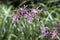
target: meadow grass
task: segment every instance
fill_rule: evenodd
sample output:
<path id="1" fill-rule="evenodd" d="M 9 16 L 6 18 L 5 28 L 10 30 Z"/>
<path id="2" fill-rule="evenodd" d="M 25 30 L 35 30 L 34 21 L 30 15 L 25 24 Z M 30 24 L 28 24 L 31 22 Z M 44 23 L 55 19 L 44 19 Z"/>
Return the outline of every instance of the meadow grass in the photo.
<path id="1" fill-rule="evenodd" d="M 54 0 L 56 1 L 52 0 L 51 1 L 50 0 L 46 1 L 45 5 L 44 2 L 45 1 L 40 2 L 36 4 L 31 4 L 32 8 L 40 7 L 41 7 L 40 10 L 42 9 L 42 11 L 35 16 L 32 22 L 30 22 L 30 23 L 25 20 L 24 16 L 20 17 L 20 21 L 19 19 L 15 25 L 12 19 L 12 16 L 13 12 L 17 11 L 20 7 L 21 9 L 21 5 L 23 7 L 22 5 L 24 5 L 25 1 L 24 1 L 19 5 L 20 6 L 16 8 L 12 5 L 9 6 L 4 4 L 0 4 L 0 40 L 52 40 L 51 37 L 47 38 L 46 38 L 42 35 L 41 30 L 42 29 L 45 27 L 48 27 L 51 32 L 51 30 L 53 27 L 60 28 L 58 27 L 58 23 L 60 20 L 60 5 L 59 7 L 60 4 L 57 5 L 53 4 L 50 3 L 56 3 L 60 0 Z M 60 39 L 59 35 L 60 36 L 58 33 L 57 38 L 56 40 L 60 40 Z M 58 31 L 59 33 L 60 31 L 59 32 L 60 29 L 58 29 Z M 30 9 L 31 9 L 31 8 L 27 7 Z"/>

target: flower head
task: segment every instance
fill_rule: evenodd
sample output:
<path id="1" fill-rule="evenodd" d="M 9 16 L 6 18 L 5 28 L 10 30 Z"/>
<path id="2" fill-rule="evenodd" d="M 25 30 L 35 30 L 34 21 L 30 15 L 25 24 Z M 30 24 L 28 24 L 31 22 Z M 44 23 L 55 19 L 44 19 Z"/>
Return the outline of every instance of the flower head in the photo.
<path id="1" fill-rule="evenodd" d="M 29 11 L 26 7 L 28 6 L 25 6 L 19 9 L 19 11 L 20 13 L 24 15 L 24 14 L 28 14 L 29 12 L 27 11 Z"/>
<path id="2" fill-rule="evenodd" d="M 49 31 L 48 27 L 44 27 L 41 32 L 43 32 L 41 33 L 45 36 L 49 36 Z"/>
<path id="3" fill-rule="evenodd" d="M 52 33 L 52 40 L 56 40 L 57 33 L 58 33 L 56 28 L 54 26 Z"/>
<path id="4" fill-rule="evenodd" d="M 13 22 L 16 23 L 19 17 L 19 15 L 16 11 L 12 16 Z"/>
<path id="5" fill-rule="evenodd" d="M 33 19 L 33 18 L 30 13 L 29 14 L 25 14 L 25 17 L 27 22 L 31 22 Z"/>
<path id="6" fill-rule="evenodd" d="M 39 10 L 37 9 L 32 9 L 31 12 L 32 17 L 35 17 Z"/>
<path id="7" fill-rule="evenodd" d="M 38 13 L 38 9 L 32 9 L 33 14 L 34 13 Z"/>

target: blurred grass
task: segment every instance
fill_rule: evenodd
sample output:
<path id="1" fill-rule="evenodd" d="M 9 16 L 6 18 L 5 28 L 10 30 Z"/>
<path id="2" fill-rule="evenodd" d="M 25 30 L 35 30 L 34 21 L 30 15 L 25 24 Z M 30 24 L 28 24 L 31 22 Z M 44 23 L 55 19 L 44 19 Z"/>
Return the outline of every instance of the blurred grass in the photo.
<path id="1" fill-rule="evenodd" d="M 8 4 L 7 5 L 3 3 L 3 1 L 1 0 L 2 2 L 0 5 L 0 40 L 46 40 L 50 40 L 52 38 L 48 39 L 44 38 L 46 39 L 44 39 L 42 35 L 41 34 L 41 29 L 46 26 L 50 28 L 55 27 L 57 27 L 57 24 L 60 19 L 60 8 L 59 4 L 60 6 L 59 2 L 60 0 L 37 0 L 37 1 L 36 5 L 35 3 L 31 4 L 33 3 L 29 4 L 26 5 L 32 6 L 32 8 L 35 7 L 39 7 L 39 8 L 44 10 L 34 18 L 33 22 L 29 23 L 25 21 L 24 17 L 21 17 L 17 24 L 15 24 L 17 25 L 13 24 L 12 18 L 12 14 L 13 12 L 18 10 L 18 8 L 22 6 L 27 2 L 31 0 L 26 1 L 26 0 L 24 2 L 24 0 L 20 3 L 18 7 L 14 7 L 13 5 L 9 5 L 9 2 L 11 1 L 7 1 L 7 0 L 6 1 Z M 60 37 L 56 37 L 59 39 L 57 40 L 60 40 Z M 33 1 L 34 3 L 34 0 Z M 35 6 L 33 6 L 33 5 L 34 5 Z"/>

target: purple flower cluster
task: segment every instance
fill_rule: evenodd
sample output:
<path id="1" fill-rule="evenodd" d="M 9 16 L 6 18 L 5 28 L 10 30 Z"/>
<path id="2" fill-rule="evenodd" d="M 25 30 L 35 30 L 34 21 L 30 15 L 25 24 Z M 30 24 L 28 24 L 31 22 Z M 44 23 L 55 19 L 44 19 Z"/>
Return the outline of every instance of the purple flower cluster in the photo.
<path id="1" fill-rule="evenodd" d="M 13 18 L 12 18 L 15 23 L 21 14 L 23 16 L 24 16 L 27 22 L 31 22 L 36 15 L 39 11 L 39 9 L 33 9 L 31 10 L 27 9 L 27 6 L 22 7 L 24 8 L 19 8 L 19 10 L 15 13 L 13 14 Z M 19 13 L 20 15 L 18 15 Z"/>
<path id="2" fill-rule="evenodd" d="M 51 35 L 51 39 L 53 40 L 57 40 L 56 39 L 58 33 L 56 28 L 54 27 L 52 30 L 52 32 L 50 32 L 48 27 L 44 27 L 41 31 L 44 36 L 47 37 L 50 35 Z"/>

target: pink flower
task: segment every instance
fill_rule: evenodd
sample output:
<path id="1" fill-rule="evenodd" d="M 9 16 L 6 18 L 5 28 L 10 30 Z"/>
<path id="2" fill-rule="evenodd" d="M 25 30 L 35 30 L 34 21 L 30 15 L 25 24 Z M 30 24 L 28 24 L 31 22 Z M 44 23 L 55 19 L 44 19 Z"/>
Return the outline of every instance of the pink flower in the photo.
<path id="1" fill-rule="evenodd" d="M 38 9 L 32 9 L 33 14 L 34 13 L 38 13 Z"/>
<path id="2" fill-rule="evenodd" d="M 31 12 L 32 17 L 35 17 L 39 10 L 37 9 L 32 9 Z"/>
<path id="3" fill-rule="evenodd" d="M 33 19 L 33 18 L 30 13 L 29 14 L 25 14 L 25 17 L 27 22 L 31 22 Z"/>
<path id="4" fill-rule="evenodd" d="M 16 12 L 15 12 L 12 17 L 14 23 L 16 23 L 19 17 L 19 14 Z"/>
<path id="5" fill-rule="evenodd" d="M 29 11 L 26 7 L 28 6 L 23 6 L 25 7 L 20 8 L 18 11 L 24 15 L 24 14 L 28 14 L 29 12 L 27 11 Z"/>
<path id="6" fill-rule="evenodd" d="M 44 36 L 49 36 L 50 32 L 49 34 L 49 30 L 48 27 L 44 27 L 41 31 Z"/>
<path id="7" fill-rule="evenodd" d="M 20 8 L 19 11 L 23 14 L 27 14 L 28 12 L 28 10 L 24 8 Z"/>
<path id="8" fill-rule="evenodd" d="M 56 28 L 54 26 L 52 33 L 52 40 L 56 40 L 57 33 L 58 33 Z"/>

